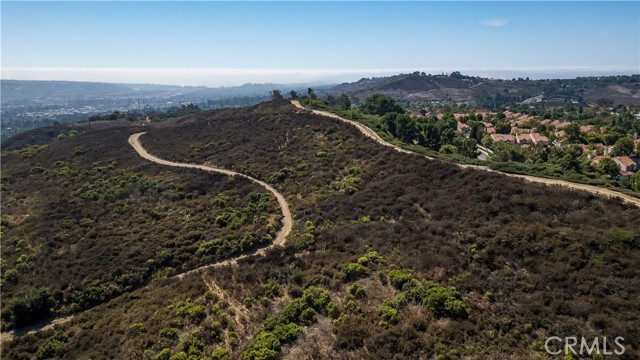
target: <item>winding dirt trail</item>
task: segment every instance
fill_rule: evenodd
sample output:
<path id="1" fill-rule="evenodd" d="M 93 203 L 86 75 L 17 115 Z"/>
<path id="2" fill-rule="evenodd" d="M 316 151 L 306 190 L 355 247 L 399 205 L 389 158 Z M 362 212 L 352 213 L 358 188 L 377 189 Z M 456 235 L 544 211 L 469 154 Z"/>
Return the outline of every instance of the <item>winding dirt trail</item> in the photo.
<path id="1" fill-rule="evenodd" d="M 282 221 L 283 225 L 277 235 L 276 239 L 268 246 L 256 250 L 250 253 L 246 253 L 233 258 L 199 267 L 183 273 L 178 274 L 174 277 L 181 279 L 187 275 L 202 271 L 209 268 L 233 264 L 237 264 L 237 261 L 255 255 L 263 255 L 269 250 L 277 246 L 284 246 L 286 237 L 292 231 L 293 219 L 288 204 L 283 195 L 270 185 L 247 175 L 232 171 L 203 165 L 184 163 L 179 163 L 165 160 L 157 157 L 147 152 L 142 145 L 139 138 L 145 132 L 133 134 L 129 137 L 128 142 L 136 151 L 140 156 L 150 161 L 163 165 L 181 168 L 190 168 L 219 173 L 229 176 L 238 176 L 249 180 L 258 184 L 273 194 L 276 198 L 281 209 L 283 217 Z M 4 332 L 0 334 L 0 344 L 10 341 L 16 336 L 21 336 L 51 329 L 58 325 L 65 323 L 73 319 L 77 314 L 56 318 L 32 325 L 26 328 L 22 328 L 17 331 Z"/>
<path id="2" fill-rule="evenodd" d="M 278 233 L 276 238 L 269 246 L 261 248 L 251 253 L 244 254 L 224 261 L 211 264 L 196 268 L 187 272 L 176 275 L 180 279 L 189 274 L 209 268 L 214 267 L 237 263 L 238 260 L 255 255 L 262 255 L 275 246 L 283 246 L 285 242 L 286 237 L 292 230 L 293 221 L 289 206 L 283 195 L 270 185 L 247 175 L 233 171 L 204 165 L 185 163 L 179 163 L 166 160 L 157 157 L 147 152 L 142 145 L 139 138 L 145 132 L 133 134 L 129 138 L 129 143 L 141 157 L 158 164 L 181 168 L 190 168 L 219 173 L 230 176 L 238 176 L 249 180 L 261 186 L 272 193 L 276 198 L 281 209 L 283 218 L 283 225 Z"/>
<path id="3" fill-rule="evenodd" d="M 640 199 L 635 197 L 612 190 L 591 185 L 576 183 L 565 180 L 543 178 L 529 175 L 514 174 L 498 171 L 485 166 L 462 164 L 448 162 L 451 164 L 463 168 L 470 168 L 485 171 L 500 173 L 512 177 L 524 179 L 529 182 L 540 183 L 547 185 L 556 185 L 578 190 L 582 190 L 596 195 L 617 198 L 640 207 Z M 402 148 L 396 145 L 390 143 L 381 138 L 376 132 L 364 125 L 355 121 L 343 118 L 333 113 L 325 111 L 309 109 L 302 106 L 298 100 L 291 100 L 291 103 L 297 108 L 309 111 L 315 114 L 332 118 L 348 123 L 357 128 L 361 133 L 379 144 L 393 149 L 398 152 L 408 154 L 419 156 L 432 160 L 439 160 L 429 156 L 416 153 Z"/>

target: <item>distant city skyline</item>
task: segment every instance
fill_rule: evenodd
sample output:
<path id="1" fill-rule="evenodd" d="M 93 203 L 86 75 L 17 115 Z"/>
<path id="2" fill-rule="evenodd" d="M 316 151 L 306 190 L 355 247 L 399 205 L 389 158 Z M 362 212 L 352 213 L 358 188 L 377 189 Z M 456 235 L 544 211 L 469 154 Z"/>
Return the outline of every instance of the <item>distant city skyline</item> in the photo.
<path id="1" fill-rule="evenodd" d="M 524 77 L 539 78 L 640 73 L 640 2 L 372 2 L 23 2 L 1 1 L 2 79 L 95 81 L 187 85 L 230 86 L 246 83 L 290 83 L 354 81 L 362 77 L 384 76 L 401 72 L 422 71 L 433 74 L 460 71 L 465 74 L 501 78 Z"/>

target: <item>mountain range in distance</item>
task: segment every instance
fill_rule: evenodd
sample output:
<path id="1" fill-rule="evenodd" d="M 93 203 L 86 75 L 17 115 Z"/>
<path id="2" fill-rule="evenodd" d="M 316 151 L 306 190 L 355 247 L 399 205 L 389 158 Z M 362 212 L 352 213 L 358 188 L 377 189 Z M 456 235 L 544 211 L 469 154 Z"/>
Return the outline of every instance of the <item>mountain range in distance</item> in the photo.
<path id="1" fill-rule="evenodd" d="M 355 104 L 376 93 L 392 96 L 404 104 L 456 103 L 493 110 L 519 104 L 544 102 L 551 105 L 559 105 L 569 102 L 584 104 L 594 104 L 603 99 L 609 104 L 640 105 L 640 75 L 578 77 L 570 79 L 548 79 L 532 80 L 528 78 L 497 79 L 464 75 L 459 72 L 432 75 L 417 71 L 411 73 L 388 76 L 363 78 L 357 81 L 339 84 L 313 83 L 285 84 L 266 83 L 214 88 L 203 86 L 192 86 L 61 81 L 0 80 L 2 107 L 2 140 L 24 131 L 57 123 L 67 123 L 85 120 L 90 116 L 108 114 L 116 111 L 127 114 L 144 114 L 159 112 L 189 104 L 205 109 L 251 106 L 270 99 L 272 91 L 278 89 L 286 97 L 291 90 L 305 95 L 309 88 L 313 88 L 316 94 L 323 96 L 347 94 Z"/>

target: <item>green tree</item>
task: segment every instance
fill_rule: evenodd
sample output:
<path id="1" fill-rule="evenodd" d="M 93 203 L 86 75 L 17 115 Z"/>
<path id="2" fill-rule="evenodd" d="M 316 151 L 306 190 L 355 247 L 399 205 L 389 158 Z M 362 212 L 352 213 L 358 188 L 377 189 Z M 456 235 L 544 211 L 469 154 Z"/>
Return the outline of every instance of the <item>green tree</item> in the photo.
<path id="1" fill-rule="evenodd" d="M 291 90 L 290 93 L 290 98 L 294 100 L 298 99 L 298 94 L 295 90 Z"/>
<path id="2" fill-rule="evenodd" d="M 570 143 L 576 143 L 580 142 L 580 128 L 579 124 L 575 123 L 571 123 L 570 125 L 563 129 L 567 135 L 567 138 Z"/>
<path id="3" fill-rule="evenodd" d="M 280 90 L 274 89 L 276 90 L 271 91 L 271 96 L 272 100 L 276 100 L 283 99 L 283 97 Z"/>
<path id="4" fill-rule="evenodd" d="M 347 110 L 351 108 L 351 101 L 349 97 L 345 94 L 341 94 L 339 100 L 340 106 L 346 110 Z"/>
<path id="5" fill-rule="evenodd" d="M 630 179 L 630 183 L 632 190 L 637 191 L 635 192 L 640 192 L 640 171 L 637 171 Z"/>
<path id="6" fill-rule="evenodd" d="M 367 114 L 382 115 L 389 113 L 405 113 L 401 106 L 396 103 L 395 99 L 385 95 L 381 94 L 375 94 L 365 100 L 361 107 L 362 111 Z"/>
<path id="7" fill-rule="evenodd" d="M 388 113 L 383 116 L 383 121 L 387 130 L 393 137 L 397 137 L 397 128 L 396 119 L 398 115 L 397 113 Z"/>
<path id="8" fill-rule="evenodd" d="M 314 100 L 317 99 L 317 96 L 312 88 L 308 88 L 307 92 L 310 99 Z"/>
<path id="9" fill-rule="evenodd" d="M 612 178 L 619 174 L 620 170 L 619 166 L 613 159 L 609 158 L 605 158 L 601 160 L 600 161 L 597 167 L 599 171 L 608 176 Z"/>
<path id="10" fill-rule="evenodd" d="M 614 145 L 619 139 L 624 137 L 627 136 L 626 133 L 625 129 L 619 126 L 612 126 L 612 127 L 605 129 L 605 134 L 603 135 L 603 139 L 606 145 Z"/>
<path id="11" fill-rule="evenodd" d="M 52 303 L 46 288 L 31 288 L 19 292 L 7 301 L 8 308 L 10 312 L 11 319 L 16 327 L 27 325 L 35 321 L 43 319 L 49 316 Z"/>
<path id="12" fill-rule="evenodd" d="M 491 156 L 491 160 L 502 162 L 512 161 L 519 162 L 524 162 L 526 159 L 526 155 L 524 151 L 520 146 L 503 142 L 495 142 L 493 145 L 494 152 Z"/>
<path id="13" fill-rule="evenodd" d="M 471 138 L 456 137 L 454 140 L 454 144 L 458 150 L 458 153 L 463 156 L 470 158 L 477 158 L 477 151 L 476 147 L 477 143 L 475 139 Z"/>
<path id="14" fill-rule="evenodd" d="M 617 140 L 613 148 L 613 155 L 618 156 L 623 156 L 630 155 L 634 150 L 634 143 L 633 139 L 627 136 L 628 137 L 623 137 Z"/>
<path id="15" fill-rule="evenodd" d="M 495 126 L 495 129 L 496 133 L 503 134 L 507 134 L 511 133 L 511 125 L 509 122 L 505 121 L 500 121 L 502 122 L 498 122 Z"/>
<path id="16" fill-rule="evenodd" d="M 425 146 L 430 149 L 438 151 L 440 149 L 441 143 L 440 136 L 440 132 L 433 123 L 427 123 L 420 126 L 420 139 L 421 145 Z"/>
<path id="17" fill-rule="evenodd" d="M 399 139 L 407 143 L 411 143 L 417 136 L 417 129 L 415 121 L 410 115 L 406 114 L 398 114 L 396 118 L 397 130 L 397 135 Z"/>

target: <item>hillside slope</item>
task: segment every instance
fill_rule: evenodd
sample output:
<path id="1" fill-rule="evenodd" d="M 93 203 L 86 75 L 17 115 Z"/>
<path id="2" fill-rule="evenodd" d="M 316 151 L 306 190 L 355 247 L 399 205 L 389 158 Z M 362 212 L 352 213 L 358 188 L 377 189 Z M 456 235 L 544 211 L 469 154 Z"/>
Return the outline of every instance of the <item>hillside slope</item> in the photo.
<path id="1" fill-rule="evenodd" d="M 591 77 L 572 79 L 531 80 L 523 79 L 504 80 L 467 76 L 456 73 L 448 75 L 431 75 L 416 72 L 409 74 L 401 74 L 388 77 L 362 79 L 356 82 L 340 84 L 323 92 L 335 95 L 343 93 L 355 98 L 364 99 L 376 93 L 381 93 L 405 101 L 434 101 L 470 103 L 485 106 L 495 102 L 497 96 L 500 103 L 511 105 L 542 94 L 546 100 L 563 101 L 573 101 L 593 103 L 602 98 L 613 100 L 615 104 L 640 104 L 640 75 L 627 76 Z"/>
<path id="2" fill-rule="evenodd" d="M 273 358 L 310 359 L 481 357 L 496 359 L 529 359 L 545 355 L 543 345 L 547 336 L 625 337 L 626 353 L 621 358 L 633 359 L 640 355 L 640 310 L 637 305 L 640 231 L 640 209 L 613 199 L 605 199 L 582 192 L 528 183 L 498 174 L 458 168 L 444 163 L 390 151 L 342 122 L 300 111 L 285 101 L 275 101 L 250 108 L 205 112 L 159 125 L 140 137 L 144 147 L 156 156 L 172 161 L 208 164 L 233 169 L 270 183 L 287 197 L 295 222 L 285 248 L 275 249 L 260 257 L 213 269 L 200 276 L 190 276 L 175 285 L 162 279 L 90 310 L 55 331 L 21 337 L 5 349 L 7 358 L 22 358 L 55 345 L 53 355 L 66 358 L 167 358 L 171 356 L 223 358 L 223 354 L 242 359 Z M 123 137 L 111 141 L 121 154 L 134 156 Z"/>

